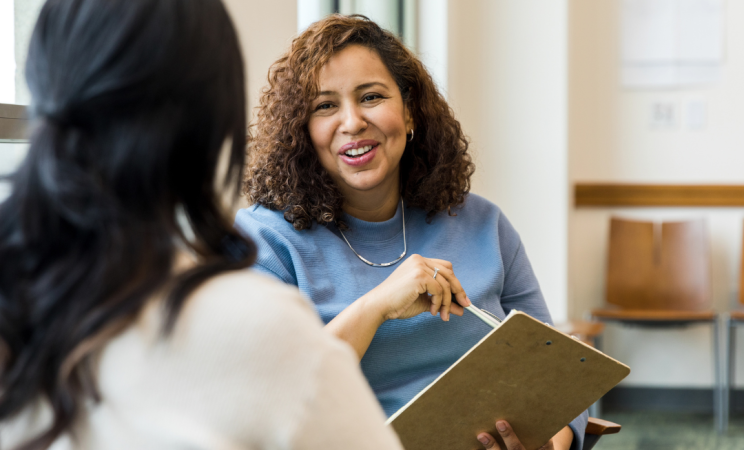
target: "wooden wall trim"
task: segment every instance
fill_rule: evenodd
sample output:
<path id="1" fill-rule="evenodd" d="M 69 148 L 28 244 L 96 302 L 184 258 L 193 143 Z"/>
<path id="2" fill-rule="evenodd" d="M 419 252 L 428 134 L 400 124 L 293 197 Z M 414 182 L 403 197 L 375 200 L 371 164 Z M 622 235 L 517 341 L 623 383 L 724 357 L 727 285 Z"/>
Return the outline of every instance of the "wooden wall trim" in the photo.
<path id="1" fill-rule="evenodd" d="M 672 185 L 650 184 L 618 184 L 576 183 L 574 191 L 575 207 L 618 207 L 622 206 L 639 207 L 729 207 L 744 206 L 744 185 Z"/>

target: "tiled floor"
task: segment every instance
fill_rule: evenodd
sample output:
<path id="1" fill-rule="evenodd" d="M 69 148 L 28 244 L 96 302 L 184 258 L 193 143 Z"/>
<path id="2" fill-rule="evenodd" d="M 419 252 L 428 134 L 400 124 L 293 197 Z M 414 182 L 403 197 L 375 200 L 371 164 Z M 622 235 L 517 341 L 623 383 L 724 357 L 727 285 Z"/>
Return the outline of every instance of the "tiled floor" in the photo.
<path id="1" fill-rule="evenodd" d="M 719 436 L 714 430 L 713 417 L 708 414 L 704 414 L 644 412 L 624 413 L 608 413 L 602 414 L 602 418 L 621 424 L 623 428 L 619 434 L 604 436 L 593 449 L 598 450 L 733 450 L 744 450 L 744 415 L 732 416 L 728 434 Z"/>

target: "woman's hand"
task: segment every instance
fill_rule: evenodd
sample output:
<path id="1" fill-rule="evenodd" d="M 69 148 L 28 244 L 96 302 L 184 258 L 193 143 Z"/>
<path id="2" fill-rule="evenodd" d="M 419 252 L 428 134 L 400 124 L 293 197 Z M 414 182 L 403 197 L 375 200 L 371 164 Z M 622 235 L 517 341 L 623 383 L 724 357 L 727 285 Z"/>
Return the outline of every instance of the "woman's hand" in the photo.
<path id="1" fill-rule="evenodd" d="M 432 315 L 439 313 L 442 320 L 448 321 L 451 313 L 462 317 L 464 311 L 463 306 L 469 306 L 470 302 L 454 272 L 451 263 L 444 260 L 425 258 L 419 255 L 412 255 L 403 262 L 386 280 L 364 296 L 363 300 L 375 305 L 384 320 L 397 319 L 408 319 L 429 310 Z M 453 294 L 457 303 L 452 302 Z"/>
<path id="2" fill-rule="evenodd" d="M 419 255 L 413 255 L 408 258 L 382 283 L 350 305 L 326 325 L 326 330 L 348 343 L 354 348 L 361 359 L 369 346 L 377 330 L 386 320 L 410 318 L 429 310 L 433 316 L 439 313 L 442 320 L 448 321 L 451 314 L 462 316 L 464 311 L 463 307 L 471 304 L 460 283 L 454 274 L 451 263 L 444 260 L 425 258 Z M 452 301 L 454 295 L 456 302 Z"/>
<path id="3" fill-rule="evenodd" d="M 480 433 L 477 437 L 478 441 L 482 443 L 486 450 L 525 450 L 525 448 L 521 443 L 511 427 L 505 420 L 498 420 L 496 424 L 497 429 L 507 448 L 502 448 L 493 437 L 487 433 Z M 567 425 L 538 450 L 568 450 L 571 446 L 573 439 L 573 432 Z"/>

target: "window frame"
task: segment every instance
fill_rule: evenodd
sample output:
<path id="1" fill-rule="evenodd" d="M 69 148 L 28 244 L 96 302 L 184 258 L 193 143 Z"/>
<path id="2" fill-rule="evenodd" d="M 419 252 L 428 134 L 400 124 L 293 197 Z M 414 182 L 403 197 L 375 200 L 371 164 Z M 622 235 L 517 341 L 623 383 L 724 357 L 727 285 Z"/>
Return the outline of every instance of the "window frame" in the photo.
<path id="1" fill-rule="evenodd" d="M 27 133 L 29 120 L 26 106 L 13 104 L 4 104 L 0 103 L 0 143 L 21 143 L 28 142 L 28 135 Z"/>

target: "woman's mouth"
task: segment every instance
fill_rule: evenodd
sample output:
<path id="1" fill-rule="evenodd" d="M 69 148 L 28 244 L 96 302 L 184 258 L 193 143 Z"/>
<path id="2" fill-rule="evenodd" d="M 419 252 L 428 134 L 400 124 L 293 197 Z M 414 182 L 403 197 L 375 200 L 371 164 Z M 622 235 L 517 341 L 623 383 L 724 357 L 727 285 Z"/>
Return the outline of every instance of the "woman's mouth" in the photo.
<path id="1" fill-rule="evenodd" d="M 341 160 L 348 165 L 359 167 L 365 165 L 374 159 L 377 149 L 379 148 L 380 142 L 370 139 L 365 139 L 359 141 L 347 143 L 338 150 L 338 154 Z"/>
<path id="2" fill-rule="evenodd" d="M 347 150 L 344 154 L 348 157 L 354 158 L 358 157 L 367 153 L 375 147 L 378 145 L 367 145 L 365 146 L 360 148 Z"/>

